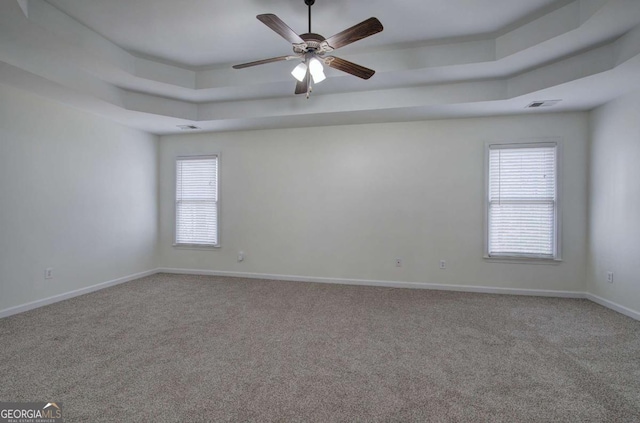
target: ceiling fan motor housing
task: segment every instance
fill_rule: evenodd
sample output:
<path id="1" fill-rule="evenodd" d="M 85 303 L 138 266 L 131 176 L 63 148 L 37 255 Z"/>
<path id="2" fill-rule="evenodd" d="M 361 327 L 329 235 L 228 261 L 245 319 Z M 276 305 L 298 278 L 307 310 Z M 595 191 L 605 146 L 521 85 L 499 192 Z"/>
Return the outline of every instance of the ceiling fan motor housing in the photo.
<path id="1" fill-rule="evenodd" d="M 309 52 L 314 52 L 319 50 L 324 51 L 322 47 L 325 39 L 322 35 L 314 33 L 306 33 L 299 36 L 306 42 L 302 45 L 296 44 L 293 45 L 293 51 L 298 54 Z"/>
<path id="2" fill-rule="evenodd" d="M 316 0 L 305 0 L 305 4 L 308 6 L 310 6 L 314 5 L 315 1 Z"/>

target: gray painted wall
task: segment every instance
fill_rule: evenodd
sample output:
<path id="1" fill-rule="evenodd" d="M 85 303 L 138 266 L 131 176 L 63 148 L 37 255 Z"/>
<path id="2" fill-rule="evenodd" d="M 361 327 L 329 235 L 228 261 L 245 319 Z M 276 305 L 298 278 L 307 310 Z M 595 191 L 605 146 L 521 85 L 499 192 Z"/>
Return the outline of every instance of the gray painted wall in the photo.
<path id="1" fill-rule="evenodd" d="M 113 123 L 97 116 L 70 108 L 30 94 L 0 85 L 0 232 L 0 311 L 27 303 L 44 299 L 154 268 L 157 239 L 157 137 Z M 44 280 L 44 269 L 54 267 L 54 279 Z"/>
<path id="2" fill-rule="evenodd" d="M 160 137 L 160 234 L 159 259 L 163 267 L 311 277 L 357 279 L 566 291 L 584 291 L 586 262 L 588 127 L 587 113 L 444 120 L 409 123 L 358 125 L 315 128 L 199 134 Z M 488 262 L 483 259 L 484 148 L 487 141 L 507 141 L 532 137 L 561 137 L 563 146 L 562 164 L 563 262 L 559 264 L 521 264 Z M 174 220 L 175 160 L 177 155 L 206 154 L 221 152 L 221 248 L 212 252 L 172 248 Z M 245 262 L 237 263 L 237 253 L 240 249 L 246 253 Z M 438 268 L 439 259 L 446 259 L 448 268 L 443 271 Z M 395 267 L 395 257 L 404 260 L 401 268 Z"/>
<path id="3" fill-rule="evenodd" d="M 640 92 L 635 92 L 598 108 L 591 113 L 591 156 L 589 196 L 589 246 L 588 250 L 589 266 L 587 290 L 594 295 L 640 312 L 640 108 Z M 613 284 L 607 282 L 607 272 L 614 272 Z"/>

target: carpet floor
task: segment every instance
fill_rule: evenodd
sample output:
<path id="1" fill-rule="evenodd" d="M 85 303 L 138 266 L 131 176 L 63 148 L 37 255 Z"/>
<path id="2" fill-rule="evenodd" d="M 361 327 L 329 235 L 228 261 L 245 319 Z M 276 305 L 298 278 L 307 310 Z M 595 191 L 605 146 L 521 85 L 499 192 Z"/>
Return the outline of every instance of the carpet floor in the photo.
<path id="1" fill-rule="evenodd" d="M 640 422 L 640 323 L 585 300 L 528 297 L 210 277 L 159 274 L 0 320 L 0 401 L 49 401 L 61 403 L 67 422 L 341 421 L 498 422 Z"/>

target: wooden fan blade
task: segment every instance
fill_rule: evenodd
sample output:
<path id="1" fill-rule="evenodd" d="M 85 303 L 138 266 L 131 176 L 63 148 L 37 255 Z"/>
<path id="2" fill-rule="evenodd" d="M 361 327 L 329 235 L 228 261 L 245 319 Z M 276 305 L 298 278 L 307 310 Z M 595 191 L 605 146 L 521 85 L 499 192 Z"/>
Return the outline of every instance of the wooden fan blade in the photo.
<path id="1" fill-rule="evenodd" d="M 273 14 L 262 14 L 257 16 L 258 21 L 259 20 L 292 44 L 297 44 L 306 43 L 303 39 L 281 20 L 280 18 Z"/>
<path id="2" fill-rule="evenodd" d="M 281 57 L 277 57 L 266 59 L 260 60 L 252 62 L 245 63 L 232 66 L 235 69 L 241 69 L 254 66 L 270 63 L 281 61 L 288 60 L 290 56 L 279 56 Z"/>
<path id="3" fill-rule="evenodd" d="M 310 80 L 310 74 L 308 70 L 303 81 L 298 81 L 296 85 L 295 92 L 295 94 L 307 94 L 309 86 Z"/>
<path id="4" fill-rule="evenodd" d="M 382 31 L 383 27 L 380 21 L 376 18 L 372 17 L 356 25 L 330 37 L 326 41 L 333 49 L 337 49 Z"/>
<path id="5" fill-rule="evenodd" d="M 375 74 L 374 70 L 367 68 L 349 61 L 336 57 L 332 56 L 328 56 L 324 62 L 330 67 L 353 75 L 363 79 L 368 79 Z"/>

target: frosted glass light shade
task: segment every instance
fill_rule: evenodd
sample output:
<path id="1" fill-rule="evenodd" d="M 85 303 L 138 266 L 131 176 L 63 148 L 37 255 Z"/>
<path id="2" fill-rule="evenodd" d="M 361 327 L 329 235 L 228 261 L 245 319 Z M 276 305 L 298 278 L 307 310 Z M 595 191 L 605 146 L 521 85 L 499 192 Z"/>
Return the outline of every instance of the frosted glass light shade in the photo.
<path id="1" fill-rule="evenodd" d="M 309 62 L 309 69 L 312 75 L 323 72 L 323 68 L 322 63 L 318 59 L 314 57 Z"/>
<path id="2" fill-rule="evenodd" d="M 304 79 L 306 75 L 307 71 L 307 66 L 305 63 L 301 63 L 295 67 L 291 73 L 298 81 L 302 82 Z"/>
<path id="3" fill-rule="evenodd" d="M 316 84 L 326 79 L 326 76 L 322 70 L 321 70 L 318 72 L 312 73 L 313 81 Z"/>
<path id="4" fill-rule="evenodd" d="M 309 70 L 313 78 L 314 83 L 319 83 L 326 79 L 326 77 L 323 71 L 323 67 L 321 61 L 314 57 L 309 62 Z"/>

